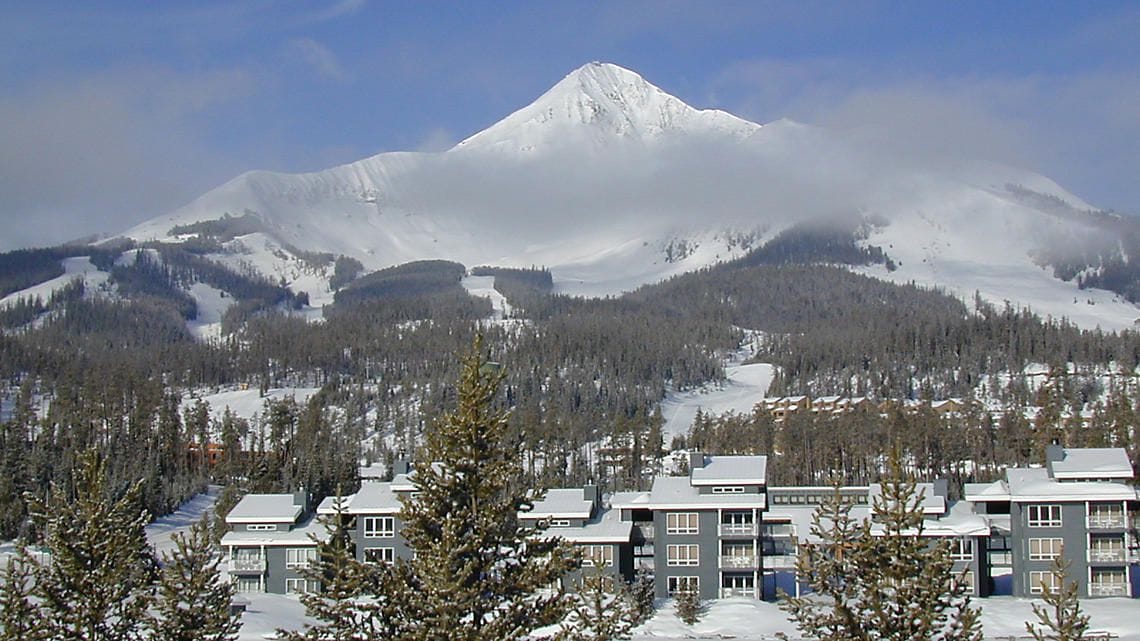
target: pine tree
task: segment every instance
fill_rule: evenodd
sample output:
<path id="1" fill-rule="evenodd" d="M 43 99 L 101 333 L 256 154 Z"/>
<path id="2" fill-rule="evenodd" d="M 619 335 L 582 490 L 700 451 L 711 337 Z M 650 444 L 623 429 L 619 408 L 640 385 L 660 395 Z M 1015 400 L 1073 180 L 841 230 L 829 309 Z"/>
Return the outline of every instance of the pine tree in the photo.
<path id="1" fill-rule="evenodd" d="M 32 566 L 23 550 L 14 557 L 8 559 L 7 565 L 0 579 L 0 641 L 48 641 L 49 637 L 39 605 L 32 599 Z"/>
<path id="2" fill-rule="evenodd" d="M 163 554 L 163 566 L 158 583 L 158 593 L 151 625 L 154 638 L 170 641 L 231 641 L 236 638 L 241 625 L 240 616 L 231 610 L 234 588 L 232 583 L 222 581 L 219 570 L 219 558 L 215 553 L 208 516 L 204 515 L 189 531 L 189 535 L 177 534 L 173 537 L 176 547 L 172 554 Z"/>
<path id="3" fill-rule="evenodd" d="M 597 567 L 591 572 L 586 572 L 583 576 L 577 593 L 572 596 L 573 605 L 569 614 L 561 623 L 562 629 L 557 636 L 558 641 L 613 641 L 629 639 L 638 622 L 638 605 L 628 587 L 615 576 L 607 575 L 602 567 Z"/>
<path id="4" fill-rule="evenodd" d="M 635 605 L 635 624 L 639 625 L 649 620 L 655 611 L 655 584 L 653 575 L 644 569 L 639 569 L 628 588 L 632 600 Z"/>
<path id="5" fill-rule="evenodd" d="M 1054 558 L 1051 570 L 1054 584 L 1060 584 L 1060 589 L 1055 591 L 1047 585 L 1043 585 L 1043 600 L 1048 608 L 1032 603 L 1032 610 L 1037 619 L 1036 624 L 1026 622 L 1026 630 L 1037 641 L 1080 641 L 1085 638 L 1084 634 L 1088 630 L 1090 618 L 1081 611 L 1076 581 L 1068 581 L 1068 572 L 1069 562 L 1059 555 Z"/>
<path id="6" fill-rule="evenodd" d="M 677 592 L 675 596 L 675 605 L 677 616 L 686 624 L 690 626 L 695 625 L 700 619 L 703 613 L 703 608 L 698 590 L 689 587 Z"/>
<path id="7" fill-rule="evenodd" d="M 528 637 L 533 630 L 559 622 L 568 611 L 569 599 L 558 585 L 562 576 L 576 565 L 574 553 L 565 542 L 519 523 L 517 512 L 531 508 L 533 498 L 523 482 L 520 440 L 508 429 L 508 413 L 495 405 L 503 375 L 484 353 L 482 337 L 478 337 L 471 352 L 462 358 L 456 410 L 440 418 L 428 432 L 412 478 L 416 492 L 404 502 L 401 512 L 404 536 L 416 557 L 396 567 L 407 568 L 405 591 L 412 596 L 414 627 L 407 638 L 419 640 L 509 641 Z"/>
<path id="8" fill-rule="evenodd" d="M 317 542 L 317 562 L 304 570 L 305 579 L 320 586 L 318 590 L 302 594 L 300 599 L 305 608 L 307 617 L 320 622 L 299 632 L 279 630 L 278 637 L 287 641 L 362 641 L 400 639 L 409 627 L 404 614 L 410 609 L 403 598 L 407 593 L 397 588 L 406 584 L 406 577 L 399 575 L 400 569 L 391 565 L 376 566 L 356 560 L 342 500 L 334 504 L 336 511 L 326 523 L 329 538 Z"/>
<path id="9" fill-rule="evenodd" d="M 116 498 L 107 486 L 103 462 L 92 449 L 81 455 L 73 472 L 75 490 L 69 491 L 58 485 L 54 486 L 49 500 L 45 503 L 29 495 L 30 512 L 44 533 L 44 545 L 49 557 L 44 561 L 33 561 L 34 594 L 40 600 L 46 626 L 52 638 L 91 641 L 129 641 L 142 638 L 147 611 L 153 600 L 154 557 L 145 539 L 144 528 L 149 519 L 141 504 L 142 484 L 137 482 Z"/>
<path id="10" fill-rule="evenodd" d="M 877 640 L 916 641 L 981 641 L 979 611 L 971 607 L 965 585 L 955 576 L 948 544 L 923 538 L 922 492 L 903 474 L 897 448 L 890 457 L 888 472 L 881 485 L 882 493 L 873 500 L 872 520 L 854 524 L 850 514 L 851 506 L 842 500 L 838 488 L 813 517 L 812 533 L 820 541 L 801 543 L 796 575 L 817 594 L 807 597 L 783 597 L 781 605 L 805 637 L 824 641 Z"/>

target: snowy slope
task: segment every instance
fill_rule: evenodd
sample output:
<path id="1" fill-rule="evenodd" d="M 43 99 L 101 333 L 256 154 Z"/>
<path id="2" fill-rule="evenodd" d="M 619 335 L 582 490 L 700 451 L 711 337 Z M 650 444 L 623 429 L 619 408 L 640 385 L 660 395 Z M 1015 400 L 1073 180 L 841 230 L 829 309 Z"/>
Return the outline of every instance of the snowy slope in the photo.
<path id="1" fill-rule="evenodd" d="M 1008 300 L 1054 317 L 1066 316 L 1085 327 L 1128 328 L 1140 315 L 1137 307 L 1103 292 L 1082 291 L 1035 265 L 1030 254 L 1050 242 L 1090 233 L 1078 214 L 1092 207 L 1041 175 L 988 163 L 954 163 L 898 157 L 838 133 L 785 120 L 760 126 L 718 110 L 696 110 L 620 66 L 593 62 L 573 72 L 532 103 L 442 153 L 385 153 L 324 171 L 294 175 L 266 172 L 245 173 L 176 211 L 137 226 L 125 234 L 138 240 L 169 239 L 173 226 L 254 212 L 267 230 L 231 241 L 236 258 L 311 295 L 315 307 L 331 298 L 325 274 L 305 274 L 287 247 L 354 257 L 372 270 L 421 259 L 447 259 L 467 264 L 551 268 L 557 292 L 591 296 L 613 294 L 742 255 L 757 243 L 796 223 L 871 216 L 881 223 L 865 242 L 882 247 L 902 267 L 894 273 L 874 268 L 862 270 L 877 277 L 944 287 L 968 299 L 977 291 L 993 302 Z M 1057 218 L 1014 192 L 1022 188 L 1066 204 L 1078 217 Z"/>

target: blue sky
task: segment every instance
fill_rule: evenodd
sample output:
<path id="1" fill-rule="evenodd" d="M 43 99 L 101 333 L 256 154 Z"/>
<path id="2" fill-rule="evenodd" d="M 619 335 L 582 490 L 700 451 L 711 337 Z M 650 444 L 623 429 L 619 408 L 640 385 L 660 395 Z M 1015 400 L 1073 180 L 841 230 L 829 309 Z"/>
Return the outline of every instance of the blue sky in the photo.
<path id="1" fill-rule="evenodd" d="M 876 144 L 897 146 L 901 152 L 998 160 L 1040 171 L 1097 206 L 1140 214 L 1140 4 L 1134 2 L 711 2 L 707 1 L 549 2 L 383 2 L 372 0 L 209 2 L 55 2 L 44 0 L 0 7 L 0 248 L 57 242 L 95 231 L 114 231 L 168 211 L 246 169 L 308 172 L 387 150 L 442 150 L 531 101 L 573 69 L 591 60 L 614 61 L 696 107 L 719 107 L 759 123 L 785 117 L 826 127 L 874 132 Z"/>

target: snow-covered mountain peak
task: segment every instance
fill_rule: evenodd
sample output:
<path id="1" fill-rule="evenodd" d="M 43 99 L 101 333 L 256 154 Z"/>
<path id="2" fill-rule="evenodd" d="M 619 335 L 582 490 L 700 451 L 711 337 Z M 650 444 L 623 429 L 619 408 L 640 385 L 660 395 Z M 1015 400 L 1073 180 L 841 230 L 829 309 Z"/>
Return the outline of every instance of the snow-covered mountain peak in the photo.
<path id="1" fill-rule="evenodd" d="M 532 103 L 485 130 L 459 143 L 453 150 L 487 150 L 513 152 L 531 152 L 570 145 L 578 147 L 584 139 L 593 148 L 604 148 L 616 140 L 650 142 L 666 135 L 718 134 L 741 139 L 759 129 L 760 125 L 741 119 L 719 110 L 698 110 L 653 85 L 633 71 L 608 63 L 592 62 L 575 70 Z"/>

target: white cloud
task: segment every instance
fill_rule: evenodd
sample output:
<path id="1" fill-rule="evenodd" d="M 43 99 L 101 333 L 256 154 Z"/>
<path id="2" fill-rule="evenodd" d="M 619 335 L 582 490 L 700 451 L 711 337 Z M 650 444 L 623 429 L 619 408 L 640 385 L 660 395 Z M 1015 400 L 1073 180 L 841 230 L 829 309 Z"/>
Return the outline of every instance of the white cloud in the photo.
<path id="1" fill-rule="evenodd" d="M 289 46 L 290 52 L 301 60 L 322 78 L 343 82 L 350 78 L 349 74 L 344 70 L 337 57 L 332 51 L 312 38 L 305 37 L 289 40 Z"/>

